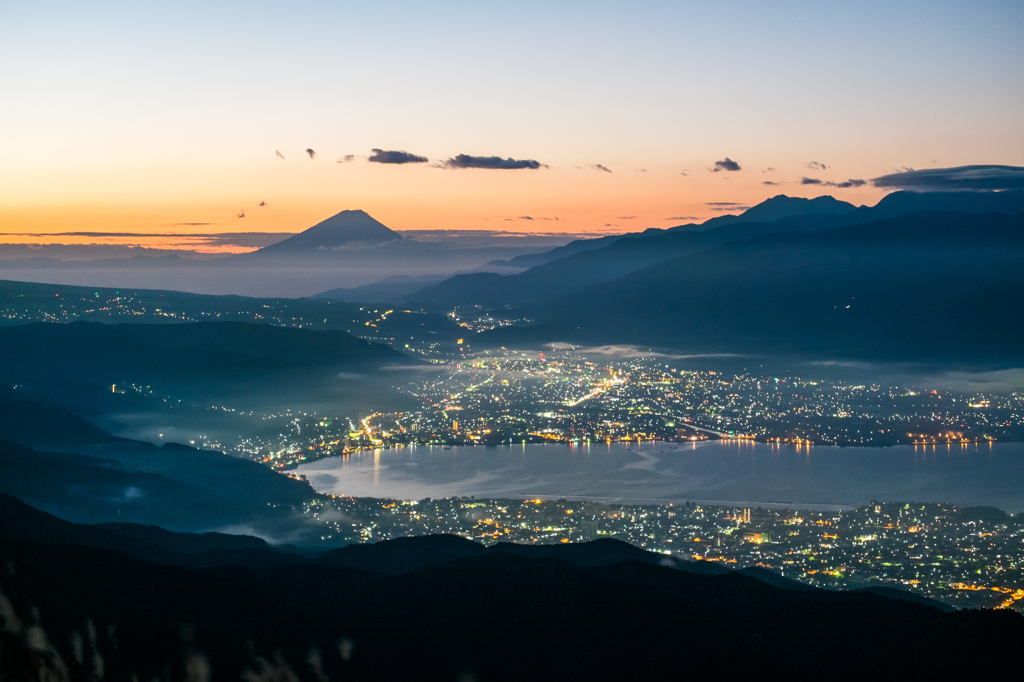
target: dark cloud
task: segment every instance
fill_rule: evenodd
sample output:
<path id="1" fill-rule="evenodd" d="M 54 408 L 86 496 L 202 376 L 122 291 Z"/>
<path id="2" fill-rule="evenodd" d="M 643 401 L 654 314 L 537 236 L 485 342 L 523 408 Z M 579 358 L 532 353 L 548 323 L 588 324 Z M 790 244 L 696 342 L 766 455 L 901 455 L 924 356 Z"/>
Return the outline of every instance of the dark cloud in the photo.
<path id="1" fill-rule="evenodd" d="M 374 163 L 393 164 L 424 163 L 428 161 L 427 157 L 417 155 L 403 151 L 389 151 L 375 148 L 367 160 Z"/>
<path id="2" fill-rule="evenodd" d="M 342 158 L 337 161 L 337 163 L 348 163 L 354 161 L 355 157 L 355 155 L 353 154 L 349 154 L 342 157 Z"/>
<path id="3" fill-rule="evenodd" d="M 769 167 L 762 171 L 762 173 L 767 172 L 771 172 L 776 170 L 776 169 L 772 167 Z"/>
<path id="4" fill-rule="evenodd" d="M 616 219 L 623 220 L 628 220 L 637 219 L 637 216 L 629 215 L 631 216 L 622 216 L 616 217 Z"/>
<path id="5" fill-rule="evenodd" d="M 730 207 L 739 206 L 740 204 L 736 202 L 706 202 L 705 205 L 709 206 Z"/>
<path id="6" fill-rule="evenodd" d="M 169 225 L 176 226 L 199 226 L 212 225 L 216 223 L 196 222 L 187 222 L 183 223 L 173 223 Z M 88 232 L 84 234 L 89 234 Z"/>
<path id="7" fill-rule="evenodd" d="M 745 205 L 731 205 L 733 206 L 728 206 L 712 207 L 711 210 L 719 212 L 723 212 L 744 211 L 750 208 L 749 206 Z"/>
<path id="8" fill-rule="evenodd" d="M 859 179 L 850 179 L 846 181 L 837 183 L 829 181 L 825 181 L 815 178 L 802 177 L 800 181 L 800 185 L 812 185 L 833 187 L 840 188 L 846 188 L 859 187 L 865 185 L 866 181 Z"/>
<path id="9" fill-rule="evenodd" d="M 284 155 L 278 150 L 276 150 L 276 156 L 277 156 L 282 159 L 285 159 Z"/>
<path id="10" fill-rule="evenodd" d="M 265 207 L 266 205 L 265 201 L 261 201 L 258 205 L 260 207 Z"/>
<path id="11" fill-rule="evenodd" d="M 680 172 L 681 177 L 682 176 L 689 177 L 687 172 L 683 171 L 684 172 Z"/>
<path id="12" fill-rule="evenodd" d="M 910 169 L 873 179 L 871 182 L 875 187 L 900 189 L 914 191 L 979 191 L 1024 189 L 1024 167 L 997 165 L 974 165 L 950 168 L 917 170 Z"/>
<path id="13" fill-rule="evenodd" d="M 768 186 L 778 186 L 784 183 L 768 181 L 764 181 L 760 184 Z"/>
<path id="14" fill-rule="evenodd" d="M 816 161 L 812 161 L 807 164 L 807 168 L 814 170 L 828 170 L 829 166 Z"/>
<path id="15" fill-rule="evenodd" d="M 687 220 L 698 220 L 699 218 L 695 216 L 678 216 L 674 217 L 671 217 L 664 219 L 668 221 Z"/>
<path id="16" fill-rule="evenodd" d="M 311 149 L 306 149 L 305 152 L 309 155 L 310 159 L 314 159 L 316 155 L 315 151 Z"/>
<path id="17" fill-rule="evenodd" d="M 737 171 L 741 170 L 741 166 L 736 162 L 727 157 L 725 159 L 715 162 L 711 172 L 730 171 Z"/>
<path id="18" fill-rule="evenodd" d="M 485 169 L 537 169 L 544 165 L 534 160 L 517 160 L 510 158 L 503 159 L 497 156 L 483 157 L 460 154 L 448 160 L 442 165 L 447 168 L 458 169 L 476 168 Z"/>
<path id="19" fill-rule="evenodd" d="M 649 171 L 645 168 L 640 168 L 642 169 L 638 169 L 637 172 L 643 173 L 647 173 Z"/>
<path id="20" fill-rule="evenodd" d="M 245 218 L 245 212 L 246 211 L 242 210 L 237 214 L 237 218 Z"/>
<path id="21" fill-rule="evenodd" d="M 532 221 L 533 219 L 533 217 L 529 216 L 520 216 L 519 219 L 522 220 L 528 220 Z"/>
<path id="22" fill-rule="evenodd" d="M 601 164 L 590 164 L 590 168 L 599 171 L 607 172 L 608 173 L 613 173 L 610 169 L 605 166 Z"/>

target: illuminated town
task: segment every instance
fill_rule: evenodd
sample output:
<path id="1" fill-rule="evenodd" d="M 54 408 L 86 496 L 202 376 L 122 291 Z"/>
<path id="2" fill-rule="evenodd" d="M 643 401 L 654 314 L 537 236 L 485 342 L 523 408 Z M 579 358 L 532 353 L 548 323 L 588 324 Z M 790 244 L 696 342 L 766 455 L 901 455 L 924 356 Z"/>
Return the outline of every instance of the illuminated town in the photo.
<path id="1" fill-rule="evenodd" d="M 373 542 L 411 535 L 448 533 L 481 542 L 550 543 L 580 542 L 603 537 L 617 538 L 643 548 L 685 560 L 713 562 L 733 568 L 761 566 L 796 581 L 825 588 L 897 587 L 960 607 L 1024 608 L 1024 517 L 1009 515 L 992 508 L 915 503 L 877 503 L 851 510 L 822 511 L 704 506 L 692 503 L 675 506 L 636 506 L 562 500 L 490 500 L 465 498 L 407 501 L 327 496 L 305 506 L 305 515 L 323 525 L 325 542 Z"/>
<path id="2" fill-rule="evenodd" d="M 765 377 L 681 370 L 652 357 L 597 364 L 569 347 L 548 353 L 499 351 L 443 365 L 425 381 L 397 388 L 420 401 L 420 408 L 414 411 L 352 415 L 283 414 L 265 417 L 281 427 L 273 437 L 249 437 L 235 444 L 216 444 L 284 470 L 323 456 L 407 444 L 455 445 L 548 442 L 579 443 L 648 440 L 683 441 L 729 438 L 804 445 L 879 446 L 902 444 L 960 444 L 1024 439 L 1024 395 L 952 394 L 926 390 L 802 380 L 794 377 Z"/>
<path id="3" fill-rule="evenodd" d="M 150 322 L 245 321 L 313 329 L 338 329 L 394 348 L 435 371 L 407 373 L 397 392 L 418 402 L 420 408 L 392 413 L 385 401 L 359 414 L 334 414 L 326 407 L 314 413 L 278 409 L 273 413 L 253 416 L 253 425 L 230 443 L 196 434 L 188 440 L 286 469 L 318 457 L 402 444 L 477 444 L 659 440 L 671 441 L 728 438 L 806 445 L 873 446 L 920 443 L 937 444 L 1024 440 L 1024 394 L 944 393 L 924 387 L 867 385 L 748 372 L 692 371 L 656 354 L 613 360 L 565 345 L 527 352 L 502 349 L 482 352 L 471 347 L 478 333 L 520 322 L 471 311 L 442 314 L 314 299 L 254 299 L 157 292 L 28 285 L 14 284 L 0 310 L 0 323 L 137 320 Z M 180 396 L 167 396 L 167 402 L 181 403 Z M 230 405 L 211 409 L 233 411 Z"/>

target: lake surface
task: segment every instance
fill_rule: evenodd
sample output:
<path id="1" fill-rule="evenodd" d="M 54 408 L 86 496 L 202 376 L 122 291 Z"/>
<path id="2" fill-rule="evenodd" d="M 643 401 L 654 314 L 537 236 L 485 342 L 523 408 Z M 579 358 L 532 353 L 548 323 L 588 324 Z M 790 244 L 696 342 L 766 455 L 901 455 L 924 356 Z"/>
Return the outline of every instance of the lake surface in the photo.
<path id="1" fill-rule="evenodd" d="M 376 450 L 318 460 L 298 467 L 318 492 L 356 496 L 411 499 L 452 497 L 582 499 L 633 504 L 696 501 L 705 503 L 778 505 L 808 508 L 859 506 L 872 500 L 941 502 L 994 506 L 1015 513 L 1024 511 L 1024 443 L 917 446 L 870 448 L 800 447 L 731 441 L 709 441 L 698 443 L 591 444 L 587 445 L 536 444 L 496 446 L 421 446 Z"/>

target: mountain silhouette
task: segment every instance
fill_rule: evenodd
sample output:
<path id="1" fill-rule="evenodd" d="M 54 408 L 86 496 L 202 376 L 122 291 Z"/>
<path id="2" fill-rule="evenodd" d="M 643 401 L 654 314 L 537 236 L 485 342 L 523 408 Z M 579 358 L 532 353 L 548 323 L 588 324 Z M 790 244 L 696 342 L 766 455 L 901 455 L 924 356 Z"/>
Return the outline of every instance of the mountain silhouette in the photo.
<path id="1" fill-rule="evenodd" d="M 840 201 L 831 196 L 827 195 L 811 199 L 780 194 L 743 211 L 737 215 L 725 215 L 710 219 L 699 225 L 690 224 L 670 228 L 666 231 L 702 231 L 734 224 L 755 222 L 770 223 L 789 218 L 805 216 L 847 215 L 857 210 L 856 206 L 847 202 Z"/>
<path id="2" fill-rule="evenodd" d="M 785 213 L 790 217 L 775 222 L 747 221 L 746 215 L 715 218 L 707 223 L 716 225 L 715 229 L 683 229 L 691 226 L 661 230 L 650 229 L 643 232 L 596 240 L 600 248 L 585 249 L 586 241 L 575 242 L 546 253 L 557 257 L 546 260 L 545 253 L 533 256 L 539 264 L 515 275 L 503 276 L 493 273 L 479 273 L 458 275 L 405 296 L 404 301 L 436 309 L 447 309 L 454 306 L 473 306 L 496 307 L 521 305 L 548 300 L 635 272 L 661 261 L 759 235 L 794 230 L 803 231 L 819 229 L 824 221 L 841 219 L 856 212 L 852 205 L 837 201 L 817 203 L 781 196 L 765 202 L 768 206 L 759 212 L 752 209 L 754 217 Z M 834 210 L 841 213 L 792 214 L 793 210 Z"/>
<path id="3" fill-rule="evenodd" d="M 686 224 L 664 229 L 650 228 L 642 232 L 608 236 L 590 239 L 580 239 L 544 252 L 518 256 L 507 261 L 493 261 L 489 264 L 528 268 L 563 259 L 578 253 L 602 249 L 623 238 L 640 237 L 651 237 L 668 232 L 692 231 L 697 232 L 740 223 L 771 222 L 795 216 L 846 215 L 858 209 L 854 205 L 826 196 L 810 199 L 778 195 L 735 215 L 725 215 L 710 219 L 700 224 Z"/>
<path id="4" fill-rule="evenodd" d="M 298 234 L 247 255 L 262 254 L 294 254 L 330 250 L 352 243 L 379 243 L 401 239 L 400 235 L 373 218 L 363 210 L 345 210 Z"/>
<path id="5" fill-rule="evenodd" d="M 491 273 L 460 275 L 405 296 L 405 301 L 440 310 L 460 306 L 494 308 L 542 305 L 565 296 L 579 295 L 589 287 L 614 280 L 674 258 L 701 257 L 696 254 L 728 244 L 777 233 L 811 233 L 930 213 L 945 214 L 1002 216 L 1014 215 L 1024 210 L 1023 192 L 923 193 L 898 192 L 888 196 L 875 206 L 855 208 L 850 204 L 826 197 L 810 200 L 780 196 L 767 200 L 738 216 L 724 216 L 710 220 L 700 226 L 688 226 L 624 235 L 595 250 L 577 249 L 564 257 L 542 263 L 515 275 L 502 276 Z M 769 222 L 776 215 L 786 216 Z"/>

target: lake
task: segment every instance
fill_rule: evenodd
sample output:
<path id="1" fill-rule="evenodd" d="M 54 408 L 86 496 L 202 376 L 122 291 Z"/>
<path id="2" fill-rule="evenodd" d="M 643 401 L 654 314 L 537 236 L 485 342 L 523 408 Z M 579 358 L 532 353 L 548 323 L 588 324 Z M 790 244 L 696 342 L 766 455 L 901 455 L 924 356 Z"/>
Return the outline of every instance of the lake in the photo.
<path id="1" fill-rule="evenodd" d="M 1015 513 L 1024 511 L 1024 443 L 898 446 L 885 448 L 801 447 L 740 441 L 709 441 L 692 443 L 534 444 L 495 446 L 416 446 L 368 451 L 314 461 L 297 468 L 319 492 L 354 496 L 411 499 L 450 497 L 580 499 L 631 504 L 696 502 L 744 505 L 763 505 L 826 509 L 863 505 L 873 500 L 938 502 L 994 506 Z"/>

